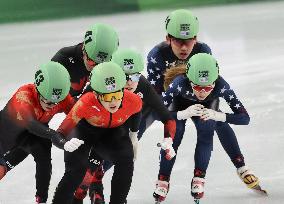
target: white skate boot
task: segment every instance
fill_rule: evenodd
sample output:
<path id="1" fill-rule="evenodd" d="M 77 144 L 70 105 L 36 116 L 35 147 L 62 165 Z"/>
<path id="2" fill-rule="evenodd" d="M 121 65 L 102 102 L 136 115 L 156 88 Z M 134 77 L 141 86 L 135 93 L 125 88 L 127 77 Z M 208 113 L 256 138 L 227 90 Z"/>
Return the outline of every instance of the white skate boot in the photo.
<path id="1" fill-rule="evenodd" d="M 193 177 L 191 184 L 191 194 L 194 198 L 195 203 L 197 204 L 199 203 L 199 199 L 201 199 L 204 195 L 204 189 L 205 179 L 203 178 L 197 177 Z"/>
<path id="2" fill-rule="evenodd" d="M 42 202 L 42 199 L 38 196 L 36 196 L 36 200 L 35 204 L 46 204 L 46 202 Z"/>
<path id="3" fill-rule="evenodd" d="M 158 180 L 156 183 L 156 188 L 153 194 L 153 196 L 155 199 L 155 204 L 158 204 L 165 200 L 167 194 L 169 189 L 169 182 L 167 181 Z"/>
<path id="4" fill-rule="evenodd" d="M 259 183 L 259 179 L 254 174 L 247 166 L 244 166 L 237 169 L 237 172 L 240 178 L 246 185 L 249 188 L 256 191 L 256 192 L 261 193 L 267 195 L 267 192 L 260 187 Z"/>

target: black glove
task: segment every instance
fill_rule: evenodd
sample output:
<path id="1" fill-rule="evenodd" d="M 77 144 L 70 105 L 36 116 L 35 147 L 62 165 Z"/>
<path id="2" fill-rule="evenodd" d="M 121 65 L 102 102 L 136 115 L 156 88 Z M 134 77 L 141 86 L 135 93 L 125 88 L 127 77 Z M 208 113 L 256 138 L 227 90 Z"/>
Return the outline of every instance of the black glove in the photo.
<path id="1" fill-rule="evenodd" d="M 57 147 L 61 149 L 64 149 L 64 145 L 67 141 L 62 134 L 58 133 L 55 133 L 57 134 L 54 134 L 51 136 L 51 140 L 54 146 L 55 145 Z"/>

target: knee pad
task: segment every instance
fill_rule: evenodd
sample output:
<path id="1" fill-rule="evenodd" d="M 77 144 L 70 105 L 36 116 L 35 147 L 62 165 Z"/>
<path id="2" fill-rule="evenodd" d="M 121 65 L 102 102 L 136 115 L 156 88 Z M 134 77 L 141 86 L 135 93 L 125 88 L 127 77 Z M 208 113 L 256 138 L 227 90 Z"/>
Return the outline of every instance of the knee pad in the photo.
<path id="1" fill-rule="evenodd" d="M 87 190 L 89 189 L 83 189 L 79 187 L 79 189 L 78 187 L 74 194 L 74 197 L 79 200 L 83 200 L 86 196 L 87 194 Z"/>
<path id="2" fill-rule="evenodd" d="M 0 164 L 0 180 L 5 176 L 7 172 L 7 168 L 6 165 L 4 165 Z"/>

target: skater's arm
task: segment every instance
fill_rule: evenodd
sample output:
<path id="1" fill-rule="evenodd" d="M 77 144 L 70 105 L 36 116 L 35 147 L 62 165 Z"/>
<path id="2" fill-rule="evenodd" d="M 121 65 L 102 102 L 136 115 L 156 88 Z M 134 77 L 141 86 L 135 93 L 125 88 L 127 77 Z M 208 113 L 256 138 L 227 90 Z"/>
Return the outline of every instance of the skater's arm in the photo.
<path id="1" fill-rule="evenodd" d="M 166 90 L 167 91 L 162 93 L 163 101 L 164 105 L 167 107 L 169 107 L 172 103 L 175 97 L 177 97 L 181 92 L 180 84 L 183 83 L 184 77 L 185 76 L 179 75 L 174 79 L 172 83 L 170 83 L 168 89 Z"/>
<path id="2" fill-rule="evenodd" d="M 78 124 L 80 120 L 84 118 L 83 103 L 81 100 L 78 100 L 71 110 L 67 115 L 65 119 L 63 120 L 61 124 L 57 130 L 57 132 L 61 133 L 64 137 L 68 135 L 73 128 Z"/>
<path id="3" fill-rule="evenodd" d="M 234 92 L 230 87 L 228 83 L 227 83 L 221 76 L 216 84 L 216 91 L 219 97 L 220 97 L 224 98 L 227 103 L 230 107 L 233 112 L 234 113 L 226 113 L 215 111 L 211 109 L 205 109 L 204 111 L 205 115 L 202 116 L 203 120 L 205 116 L 206 119 L 204 120 L 211 119 L 218 121 L 226 122 L 231 124 L 240 125 L 245 125 L 249 124 L 250 118 L 245 108 Z"/>
<path id="4" fill-rule="evenodd" d="M 50 128 L 47 125 L 43 124 L 36 120 L 31 120 L 28 124 L 27 130 L 34 135 L 37 136 L 47 139 L 51 139 L 52 143 L 59 148 L 62 149 L 64 148 L 64 145 L 67 141 L 61 134 Z"/>
<path id="5" fill-rule="evenodd" d="M 143 99 L 144 106 L 148 106 L 155 111 L 158 115 L 160 120 L 164 123 L 165 123 L 169 120 L 173 119 L 173 118 L 171 114 L 163 103 L 163 101 L 160 95 L 157 94 L 157 93 L 151 85 L 149 81 L 143 76 L 141 76 L 139 83 L 141 84 L 143 96 L 142 101 Z"/>
<path id="6" fill-rule="evenodd" d="M 69 94 L 67 96 L 60 104 L 63 110 L 63 111 L 66 115 L 70 112 L 72 108 L 75 104 L 77 100 Z"/>
<path id="7" fill-rule="evenodd" d="M 157 47 L 154 47 L 149 53 L 147 57 L 147 70 L 148 76 L 147 78 L 158 94 L 162 94 L 161 93 L 163 90 L 163 80 L 164 76 L 163 75 L 163 71 L 165 66 L 165 62 L 164 62 L 162 57 Z"/>
<path id="8" fill-rule="evenodd" d="M 129 137 L 131 141 L 133 148 L 134 155 L 134 159 L 135 161 L 137 157 L 138 141 L 138 132 L 141 119 L 142 115 L 141 111 L 137 113 L 136 113 L 133 115 L 128 119 L 129 121 L 130 126 L 129 127 Z"/>
<path id="9" fill-rule="evenodd" d="M 142 113 L 140 112 L 137 113 L 131 116 L 128 120 L 129 127 L 130 131 L 134 132 L 138 132 L 141 119 L 142 115 Z"/>

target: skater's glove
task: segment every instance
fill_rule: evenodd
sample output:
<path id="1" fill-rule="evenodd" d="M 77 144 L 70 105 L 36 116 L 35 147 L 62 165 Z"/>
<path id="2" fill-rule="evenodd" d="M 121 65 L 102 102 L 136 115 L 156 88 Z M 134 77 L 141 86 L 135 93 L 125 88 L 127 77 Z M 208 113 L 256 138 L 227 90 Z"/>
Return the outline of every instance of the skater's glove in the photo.
<path id="1" fill-rule="evenodd" d="M 135 132 L 129 131 L 129 136 L 131 140 L 133 148 L 134 156 L 134 161 L 135 161 L 137 157 L 138 145 L 138 137 L 137 139 L 138 132 Z"/>
<path id="2" fill-rule="evenodd" d="M 67 141 L 64 145 L 64 150 L 70 152 L 72 152 L 76 150 L 83 144 L 84 144 L 84 141 L 77 138 L 72 138 L 71 140 Z"/>
<path id="3" fill-rule="evenodd" d="M 203 112 L 204 106 L 200 104 L 195 104 L 190 106 L 186 109 L 182 111 L 178 111 L 177 114 L 177 119 L 180 120 L 184 120 L 190 118 L 194 116 L 201 116 Z"/>
<path id="4" fill-rule="evenodd" d="M 61 149 L 64 149 L 64 146 L 67 141 L 63 135 L 59 133 L 55 133 L 57 134 L 54 134 L 51 136 L 51 140 L 54 146 L 55 145 L 57 147 Z"/>
<path id="5" fill-rule="evenodd" d="M 212 120 L 224 122 L 226 121 L 226 114 L 222 112 L 218 112 L 214 110 L 205 108 L 203 111 L 203 113 L 201 117 L 200 118 L 206 121 L 210 119 Z"/>
<path id="6" fill-rule="evenodd" d="M 159 145 L 164 151 L 165 149 L 166 154 L 166 158 L 167 160 L 171 160 L 174 156 L 175 157 L 176 154 L 174 148 L 172 146 L 173 142 L 172 138 L 168 137 L 166 138 L 164 138 L 162 143 L 159 143 L 158 147 Z"/>

